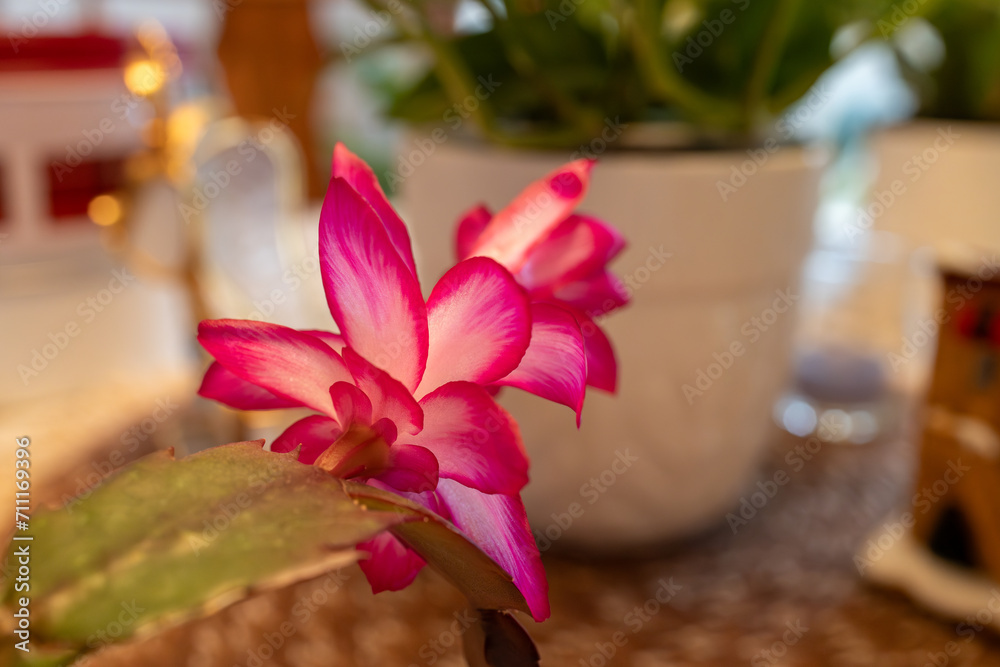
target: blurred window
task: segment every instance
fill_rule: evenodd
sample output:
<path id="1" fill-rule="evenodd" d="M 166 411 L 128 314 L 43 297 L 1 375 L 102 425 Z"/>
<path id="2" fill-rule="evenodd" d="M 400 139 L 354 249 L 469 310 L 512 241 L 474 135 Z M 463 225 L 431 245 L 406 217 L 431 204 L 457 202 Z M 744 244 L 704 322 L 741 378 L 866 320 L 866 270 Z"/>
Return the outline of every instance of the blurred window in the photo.
<path id="1" fill-rule="evenodd" d="M 123 175 L 123 159 L 115 157 L 82 162 L 74 167 L 67 167 L 54 159 L 48 164 L 49 208 L 51 218 L 57 222 L 70 222 L 79 219 L 85 219 L 90 201 L 99 195 L 112 193 L 121 186 Z"/>

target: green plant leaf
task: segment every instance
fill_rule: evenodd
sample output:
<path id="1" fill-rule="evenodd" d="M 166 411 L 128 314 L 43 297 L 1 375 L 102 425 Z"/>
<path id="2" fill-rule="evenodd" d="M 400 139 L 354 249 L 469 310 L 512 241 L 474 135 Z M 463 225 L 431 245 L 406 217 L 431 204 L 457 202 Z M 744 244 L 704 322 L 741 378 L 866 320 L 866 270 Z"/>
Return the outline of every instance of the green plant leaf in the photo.
<path id="1" fill-rule="evenodd" d="M 524 597 L 513 583 L 511 577 L 494 561 L 466 538 L 452 524 L 421 506 L 406 499 L 370 486 L 345 481 L 346 491 L 364 506 L 380 513 L 394 513 L 405 518 L 390 527 L 391 532 L 415 551 L 465 595 L 473 608 L 483 610 L 502 610 L 513 609 L 530 613 Z"/>
<path id="2" fill-rule="evenodd" d="M 255 442 L 221 446 L 177 461 L 170 453 L 157 453 L 128 466 L 74 506 L 35 514 L 30 523 L 31 541 L 14 541 L 8 551 L 8 564 L 17 568 L 16 550 L 27 544 L 30 552 L 30 590 L 16 590 L 18 581 L 12 572 L 5 589 L 6 625 L 22 596 L 29 602 L 32 650 L 43 645 L 82 653 L 112 641 L 119 641 L 219 609 L 256 590 L 300 581 L 356 561 L 356 544 L 401 521 L 412 519 L 402 513 L 374 511 L 348 497 L 340 481 L 313 467 L 296 462 L 293 456 L 264 452 Z"/>
<path id="3" fill-rule="evenodd" d="M 919 73 L 911 72 L 923 94 L 922 116 L 971 120 L 1000 121 L 1000 4 L 990 0 L 939 0 L 921 5 L 921 10 L 927 12 L 926 17 L 937 31 L 945 47 L 944 61 L 932 71 Z"/>
<path id="4" fill-rule="evenodd" d="M 481 134 L 490 141 L 515 146 L 576 148 L 599 134 L 603 118 L 620 118 L 624 121 L 684 120 L 707 137 L 720 137 L 740 143 L 757 138 L 832 65 L 831 40 L 841 27 L 873 21 L 900 5 L 892 0 L 831 0 L 820 2 L 787 0 L 589 0 L 584 3 L 565 0 L 505 0 L 478 33 L 430 30 L 420 38 L 437 44 L 435 68 L 408 91 L 397 91 L 389 113 L 412 123 L 443 123 L 456 128 L 469 113 L 460 111 L 473 90 L 447 85 L 441 71 L 461 68 L 473 86 L 479 77 L 492 77 L 503 85 L 488 98 L 492 122 Z M 1000 100 L 996 86 L 983 92 Z M 496 8 L 497 1 L 481 0 L 483 7 Z M 966 0 L 962 3 L 988 3 L 994 0 Z M 995 63 L 981 54 L 977 62 Z"/>

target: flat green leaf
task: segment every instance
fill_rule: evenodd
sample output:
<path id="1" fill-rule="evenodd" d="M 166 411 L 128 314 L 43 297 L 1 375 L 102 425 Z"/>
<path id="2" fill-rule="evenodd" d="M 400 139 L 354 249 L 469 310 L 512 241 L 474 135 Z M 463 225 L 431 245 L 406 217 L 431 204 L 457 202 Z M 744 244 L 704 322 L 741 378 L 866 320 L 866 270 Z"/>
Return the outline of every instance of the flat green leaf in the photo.
<path id="1" fill-rule="evenodd" d="M 367 485 L 345 482 L 345 488 L 350 495 L 371 510 L 381 513 L 395 513 L 405 518 L 390 528 L 392 533 L 411 548 L 462 592 L 468 599 L 472 607 L 481 610 L 503 610 L 512 609 L 530 613 L 524 597 L 513 583 L 511 577 L 494 561 L 471 542 L 450 523 L 422 506 L 398 496 Z"/>
<path id="2" fill-rule="evenodd" d="M 30 550 L 30 591 L 16 591 L 16 578 L 8 579 L 3 602 L 13 609 L 21 596 L 29 598 L 32 642 L 83 651 L 220 609 L 253 591 L 306 579 L 357 560 L 356 544 L 409 517 L 397 512 L 375 512 L 347 496 L 341 482 L 316 468 L 296 462 L 293 456 L 264 452 L 255 442 L 220 446 L 178 461 L 169 453 L 157 453 L 128 466 L 73 507 L 38 513 L 30 521 L 31 542 L 12 542 L 8 555 L 10 565 L 16 564 L 15 550 L 27 544 Z"/>

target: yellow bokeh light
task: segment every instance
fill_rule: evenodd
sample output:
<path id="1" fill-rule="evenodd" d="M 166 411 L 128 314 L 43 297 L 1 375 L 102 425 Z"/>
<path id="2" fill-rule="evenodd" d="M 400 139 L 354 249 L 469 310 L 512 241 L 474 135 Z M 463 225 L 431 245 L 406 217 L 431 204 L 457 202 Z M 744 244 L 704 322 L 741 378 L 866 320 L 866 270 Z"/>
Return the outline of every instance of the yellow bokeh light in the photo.
<path id="1" fill-rule="evenodd" d="M 182 146 L 188 146 L 193 147 L 200 137 L 206 126 L 212 120 L 209 110 L 204 104 L 192 103 L 188 103 L 178 106 L 172 111 L 167 121 L 168 140 L 172 143 Z"/>
<path id="2" fill-rule="evenodd" d="M 160 64 L 152 60 L 143 59 L 131 62 L 125 67 L 124 80 L 129 90 L 136 95 L 145 96 L 151 95 L 161 89 L 166 77 L 166 73 Z"/>
<path id="3" fill-rule="evenodd" d="M 181 183 L 191 176 L 194 166 L 191 161 L 192 155 L 212 117 L 210 108 L 204 102 L 191 102 L 179 106 L 171 112 L 167 120 L 166 167 L 167 176 L 176 183 Z"/>
<path id="4" fill-rule="evenodd" d="M 111 195 L 104 194 L 96 197 L 89 202 L 87 212 L 90 219 L 96 224 L 102 226 L 109 226 L 114 224 L 120 220 L 122 213 L 122 208 L 120 203 L 117 198 Z"/>

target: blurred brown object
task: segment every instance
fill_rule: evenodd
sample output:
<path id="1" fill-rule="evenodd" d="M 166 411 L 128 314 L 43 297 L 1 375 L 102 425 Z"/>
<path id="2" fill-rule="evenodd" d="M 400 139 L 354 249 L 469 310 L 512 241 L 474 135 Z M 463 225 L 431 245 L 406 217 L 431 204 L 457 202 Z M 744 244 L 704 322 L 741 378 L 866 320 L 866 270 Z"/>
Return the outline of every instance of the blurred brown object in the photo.
<path id="1" fill-rule="evenodd" d="M 1000 283 L 992 268 L 975 272 L 943 271 L 945 296 L 936 319 L 940 326 L 935 367 L 927 400 L 928 416 L 921 446 L 920 467 L 916 489 L 936 489 L 935 484 L 954 486 L 944 502 L 933 502 L 915 517 L 914 533 L 917 538 L 947 558 L 985 570 L 994 581 L 1000 581 L 1000 458 Z"/>
<path id="2" fill-rule="evenodd" d="M 227 83 L 237 114 L 251 120 L 272 119 L 280 112 L 301 145 L 305 158 L 309 198 L 314 199 L 322 196 L 325 186 L 317 159 L 315 142 L 310 122 L 315 81 L 324 61 L 311 31 L 308 0 L 244 0 L 226 4 L 225 20 L 218 48 L 218 55 L 225 72 Z"/>

